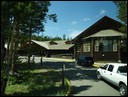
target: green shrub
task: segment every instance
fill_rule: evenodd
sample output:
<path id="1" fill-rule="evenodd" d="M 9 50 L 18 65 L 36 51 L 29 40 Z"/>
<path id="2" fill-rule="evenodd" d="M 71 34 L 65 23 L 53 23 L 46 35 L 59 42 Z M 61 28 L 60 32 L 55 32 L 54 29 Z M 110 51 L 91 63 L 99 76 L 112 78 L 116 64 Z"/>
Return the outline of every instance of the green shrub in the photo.
<path id="1" fill-rule="evenodd" d="M 10 85 L 13 84 L 11 85 L 16 84 L 27 84 L 29 80 L 29 79 L 31 76 L 31 75 L 30 71 L 18 71 L 18 72 L 13 74 L 9 76 L 9 85 Z"/>

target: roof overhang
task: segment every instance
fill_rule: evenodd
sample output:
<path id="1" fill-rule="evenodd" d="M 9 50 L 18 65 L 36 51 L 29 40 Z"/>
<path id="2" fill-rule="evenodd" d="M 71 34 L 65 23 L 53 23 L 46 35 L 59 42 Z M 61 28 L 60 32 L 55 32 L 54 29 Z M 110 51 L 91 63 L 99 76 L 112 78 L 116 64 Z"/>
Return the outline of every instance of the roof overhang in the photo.
<path id="1" fill-rule="evenodd" d="M 68 50 L 74 46 L 74 44 L 65 44 L 64 41 L 59 41 L 53 42 L 55 41 L 52 42 L 53 44 L 49 44 L 49 42 L 51 43 L 51 41 L 47 42 L 49 41 L 46 42 L 44 41 L 45 42 L 41 41 L 43 42 L 39 41 L 32 40 L 32 43 L 33 41 L 36 45 L 37 44 L 42 47 L 48 50 Z M 55 42 L 57 44 L 54 44 Z"/>
<path id="2" fill-rule="evenodd" d="M 83 38 L 83 40 L 90 38 L 99 37 L 116 37 L 120 36 L 125 37 L 127 35 L 118 31 L 116 31 L 112 29 L 108 29 L 106 30 L 102 30 L 98 32 L 87 37 Z"/>

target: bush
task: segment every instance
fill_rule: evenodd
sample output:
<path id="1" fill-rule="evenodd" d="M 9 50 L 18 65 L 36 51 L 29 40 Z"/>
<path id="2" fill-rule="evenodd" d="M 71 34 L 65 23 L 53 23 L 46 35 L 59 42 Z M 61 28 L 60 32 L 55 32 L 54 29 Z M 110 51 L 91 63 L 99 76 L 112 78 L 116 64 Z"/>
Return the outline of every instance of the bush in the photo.
<path id="1" fill-rule="evenodd" d="M 16 84 L 27 84 L 27 83 L 29 80 L 29 78 L 31 75 L 30 71 L 18 71 L 18 72 L 13 74 L 9 76 L 9 85 L 10 85 L 13 84 L 11 85 Z"/>

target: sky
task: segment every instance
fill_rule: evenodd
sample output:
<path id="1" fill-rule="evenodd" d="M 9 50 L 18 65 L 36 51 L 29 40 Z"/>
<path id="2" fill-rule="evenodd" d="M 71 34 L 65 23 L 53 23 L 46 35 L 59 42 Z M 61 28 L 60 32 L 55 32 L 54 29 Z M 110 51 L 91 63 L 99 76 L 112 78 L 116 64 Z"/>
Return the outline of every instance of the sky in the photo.
<path id="1" fill-rule="evenodd" d="M 45 25 L 45 31 L 43 33 L 44 36 L 55 37 L 59 37 L 63 38 L 64 34 L 66 37 L 67 38 L 74 38 L 85 30 L 99 20 L 103 17 L 105 16 L 109 16 L 109 17 L 114 19 L 118 21 L 120 20 L 117 17 L 117 6 L 111 1 L 51 1 L 51 7 L 50 5 L 48 14 L 57 14 L 57 23 L 54 22 L 48 19 Z"/>

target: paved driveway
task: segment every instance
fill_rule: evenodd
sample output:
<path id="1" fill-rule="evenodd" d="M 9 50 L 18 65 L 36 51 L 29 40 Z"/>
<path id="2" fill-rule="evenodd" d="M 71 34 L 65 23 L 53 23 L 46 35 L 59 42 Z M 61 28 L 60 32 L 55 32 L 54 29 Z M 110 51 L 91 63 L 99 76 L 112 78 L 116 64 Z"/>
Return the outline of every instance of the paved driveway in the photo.
<path id="1" fill-rule="evenodd" d="M 116 88 L 108 83 L 104 81 L 97 81 L 96 78 L 96 69 L 98 68 L 92 67 L 86 67 L 78 66 L 74 61 L 61 59 L 51 58 L 43 58 L 43 64 L 44 66 L 48 66 L 52 68 L 53 68 L 58 71 L 62 71 L 62 64 L 65 64 L 65 72 L 64 72 L 67 78 L 70 80 L 72 88 L 70 89 L 72 89 L 71 94 L 72 92 L 72 96 L 120 96 L 118 91 L 117 88 Z M 40 57 L 36 57 L 35 60 L 35 62 L 40 64 Z"/>
<path id="2" fill-rule="evenodd" d="M 108 83 L 104 81 L 97 81 L 96 76 L 96 69 L 98 68 L 90 67 L 83 67 L 76 65 L 74 67 L 74 63 L 72 63 L 73 67 L 72 65 L 68 71 L 67 69 L 66 75 L 68 78 L 69 79 L 70 79 L 72 87 L 72 95 L 75 96 L 119 96 L 119 93 L 117 89 Z M 71 63 L 70 64 L 71 66 Z"/>

